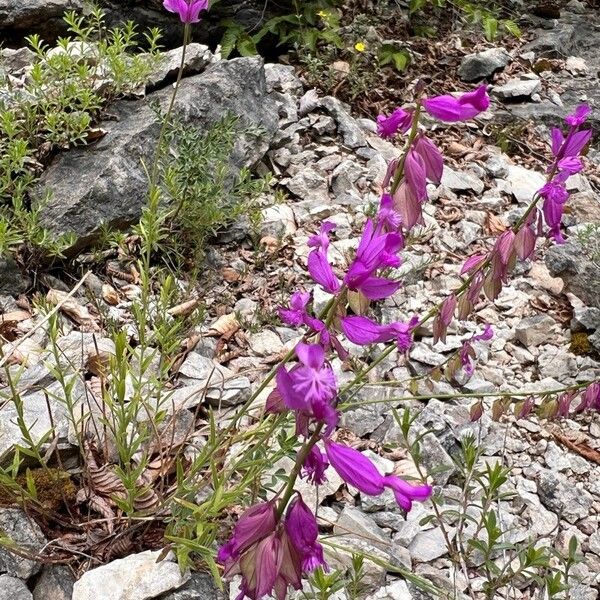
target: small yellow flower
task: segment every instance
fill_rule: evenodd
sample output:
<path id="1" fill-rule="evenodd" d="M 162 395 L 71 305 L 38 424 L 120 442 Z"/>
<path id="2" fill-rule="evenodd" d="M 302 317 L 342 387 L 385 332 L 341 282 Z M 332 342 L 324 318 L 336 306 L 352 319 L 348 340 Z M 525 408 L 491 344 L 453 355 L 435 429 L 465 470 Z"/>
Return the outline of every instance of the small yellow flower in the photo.
<path id="1" fill-rule="evenodd" d="M 364 52 L 366 49 L 366 45 L 362 42 L 357 42 L 354 47 L 358 52 Z"/>
<path id="2" fill-rule="evenodd" d="M 323 19 L 327 19 L 330 15 L 331 14 L 326 11 L 322 10 L 317 13 L 317 16 L 321 17 Z"/>

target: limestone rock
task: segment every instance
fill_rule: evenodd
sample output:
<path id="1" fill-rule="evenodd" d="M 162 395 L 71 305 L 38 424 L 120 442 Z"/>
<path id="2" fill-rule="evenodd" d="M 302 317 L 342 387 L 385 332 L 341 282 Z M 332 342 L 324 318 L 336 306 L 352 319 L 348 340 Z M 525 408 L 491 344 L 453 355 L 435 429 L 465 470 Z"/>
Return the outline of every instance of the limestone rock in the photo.
<path id="1" fill-rule="evenodd" d="M 189 578 L 189 574 L 182 574 L 176 562 L 169 557 L 157 563 L 161 551 L 147 551 L 138 554 L 134 554 L 88 571 L 74 584 L 72 600 L 150 600 L 158 597 L 162 594 L 182 587 Z"/>
<path id="2" fill-rule="evenodd" d="M 107 133 L 98 143 L 91 147 L 80 147 L 60 154 L 41 177 L 36 190 L 38 199 L 48 189 L 52 191 L 52 197 L 42 210 L 42 223 L 55 235 L 72 231 L 79 238 L 75 246 L 80 248 L 91 242 L 97 234 L 102 223 L 118 228 L 133 223 L 139 218 L 146 199 L 148 180 L 142 164 L 151 165 L 160 127 L 150 103 L 158 101 L 164 112 L 170 100 L 171 89 L 163 89 L 148 95 L 146 100 L 117 102 L 110 108 L 116 119 L 102 124 Z M 261 58 L 241 58 L 214 64 L 201 74 L 187 78 L 182 81 L 174 109 L 174 115 L 184 123 L 204 130 L 230 113 L 240 118 L 240 127 L 251 126 L 252 132 L 238 136 L 231 158 L 232 177 L 240 168 L 253 165 L 264 156 L 277 129 L 276 111 L 273 101 L 267 96 L 263 65 Z"/>
<path id="3" fill-rule="evenodd" d="M 491 48 L 482 52 L 467 55 L 462 60 L 458 72 L 460 78 L 464 81 L 471 82 L 490 76 L 495 72 L 505 67 L 509 62 L 511 58 L 509 53 L 503 48 Z"/>

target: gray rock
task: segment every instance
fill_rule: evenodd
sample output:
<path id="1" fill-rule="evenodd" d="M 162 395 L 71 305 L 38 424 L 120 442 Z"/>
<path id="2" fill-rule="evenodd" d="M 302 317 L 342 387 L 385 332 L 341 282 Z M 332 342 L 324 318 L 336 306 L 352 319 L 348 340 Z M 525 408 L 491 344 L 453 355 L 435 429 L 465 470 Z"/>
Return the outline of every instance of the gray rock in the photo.
<path id="1" fill-rule="evenodd" d="M 296 74 L 296 70 L 293 66 L 276 63 L 269 63 L 265 65 L 265 71 L 267 92 L 276 91 L 285 94 L 300 95 L 303 91 L 303 87 L 302 83 Z"/>
<path id="2" fill-rule="evenodd" d="M 230 407 L 244 402 L 249 395 L 251 386 L 249 379 L 245 377 L 236 376 L 234 372 L 215 361 L 195 353 L 191 353 L 180 367 L 180 374 L 184 382 L 184 386 L 175 390 L 166 403 L 165 407 L 172 407 L 176 410 L 196 407 L 205 397 L 212 406 L 221 407 Z"/>
<path id="3" fill-rule="evenodd" d="M 27 47 L 15 49 L 7 48 L 0 50 L 0 60 L 1 68 L 5 69 L 9 72 L 16 72 L 32 64 L 35 59 L 35 53 Z"/>
<path id="4" fill-rule="evenodd" d="M 511 191 L 519 203 L 530 203 L 534 195 L 545 183 L 545 178 L 542 174 L 523 167 L 518 165 L 509 165 L 506 179 L 510 186 Z"/>
<path id="5" fill-rule="evenodd" d="M 412 558 L 418 562 L 423 562 L 427 563 L 443 556 L 448 552 L 443 534 L 439 526 L 435 528 L 423 531 L 417 534 L 411 543 L 408 548 Z"/>
<path id="6" fill-rule="evenodd" d="M 519 341 L 527 348 L 538 346 L 543 343 L 548 341 L 554 336 L 554 327 L 556 323 L 553 318 L 548 315 L 541 314 L 523 319 L 517 324 L 515 331 L 515 338 Z"/>
<path id="7" fill-rule="evenodd" d="M 171 89 L 165 89 L 150 94 L 145 101 L 121 101 L 110 108 L 117 119 L 101 124 L 108 134 L 91 148 L 82 147 L 60 154 L 39 180 L 36 193 L 40 198 L 48 188 L 53 195 L 42 211 L 42 223 L 55 235 L 72 231 L 79 237 L 76 247 L 84 246 L 93 240 L 102 223 L 121 228 L 137 220 L 145 203 L 148 184 L 142 161 L 147 165 L 151 165 L 160 126 L 149 103 L 158 101 L 164 112 L 171 98 Z M 231 177 L 242 167 L 253 165 L 263 157 L 277 129 L 276 106 L 267 95 L 262 60 L 258 58 L 242 58 L 214 64 L 201 74 L 183 80 L 173 113 L 184 123 L 205 129 L 229 113 L 240 117 L 240 126 L 251 126 L 252 132 L 238 136 L 231 160 Z"/>
<path id="8" fill-rule="evenodd" d="M 30 280 L 22 274 L 16 263 L 12 257 L 8 255 L 2 255 L 0 258 L 0 295 L 7 294 L 15 296 L 26 292 L 30 285 Z"/>
<path id="9" fill-rule="evenodd" d="M 207 573 L 193 573 L 190 578 L 184 586 L 175 591 L 159 596 L 157 600 L 225 600 L 226 596 L 223 592 L 219 590 L 215 584 L 213 577 Z"/>
<path id="10" fill-rule="evenodd" d="M 342 136 L 345 145 L 352 149 L 361 147 L 366 145 L 366 139 L 365 134 L 355 119 L 351 116 L 349 111 L 341 101 L 331 96 L 327 96 L 321 100 L 321 104 L 334 118 L 338 125 L 338 129 Z"/>
<path id="11" fill-rule="evenodd" d="M 251 350 L 256 354 L 260 356 L 267 356 L 279 353 L 283 350 L 283 343 L 277 334 L 270 330 L 266 329 L 250 335 L 248 340 Z"/>
<path id="12" fill-rule="evenodd" d="M 166 559 L 156 562 L 162 552 L 145 552 L 134 554 L 88 571 L 74 584 L 72 600 L 148 600 L 159 597 L 163 593 L 178 589 L 184 585 L 189 578 L 189 573 L 182 574 L 179 567 L 170 554 Z"/>
<path id="13" fill-rule="evenodd" d="M 441 184 L 452 191 L 467 191 L 471 190 L 477 193 L 481 193 L 484 189 L 484 184 L 482 180 L 467 172 L 457 172 L 445 164 L 441 181 Z"/>
<path id="14" fill-rule="evenodd" d="M 146 89 L 152 90 L 160 87 L 172 80 L 176 79 L 180 67 L 183 47 L 179 47 L 168 51 L 162 54 L 159 63 L 149 77 L 146 83 Z M 187 46 L 184 67 L 184 78 L 200 73 L 213 59 L 213 55 L 208 46 L 196 43 L 192 43 Z"/>
<path id="15" fill-rule="evenodd" d="M 438 438 L 432 433 L 428 433 L 420 440 L 421 458 L 421 462 L 431 474 L 431 478 L 434 483 L 440 485 L 445 485 L 456 470 L 456 468 L 450 456 Z"/>
<path id="16" fill-rule="evenodd" d="M 341 544 L 346 536 L 357 536 L 365 539 L 385 552 L 389 552 L 389 549 L 391 541 L 389 536 L 375 523 L 373 519 L 366 515 L 362 511 L 350 506 L 346 506 L 339 515 L 336 523 L 334 526 L 334 532 L 339 538 Z"/>
<path id="17" fill-rule="evenodd" d="M 19 509 L 3 508 L 0 512 L 0 532 L 14 542 L 17 546 L 34 555 L 44 547 L 47 541 L 38 525 L 27 517 L 24 512 Z M 0 547 L 0 571 L 13 577 L 17 577 L 25 580 L 39 572 L 41 564 L 33 560 L 19 556 L 10 552 L 4 547 Z"/>
<path id="18" fill-rule="evenodd" d="M 576 295 L 588 306 L 600 308 L 600 265 L 589 260 L 580 244 L 570 240 L 565 244 L 552 246 L 545 255 L 545 262 L 551 275 L 561 277 L 565 282 L 568 291 Z"/>
<path id="19" fill-rule="evenodd" d="M 33 600 L 71 600 L 72 596 L 75 579 L 71 571 L 67 567 L 59 566 L 46 566 L 42 571 L 37 581 L 33 590 Z"/>
<path id="20" fill-rule="evenodd" d="M 558 514 L 563 518 L 570 523 L 575 523 L 579 520 L 588 516 L 593 503 L 593 497 L 585 488 L 574 485 L 565 475 L 553 472 L 547 469 L 541 469 L 538 474 L 537 479 L 537 491 L 540 499 L 543 505 L 550 510 Z"/>
<path id="21" fill-rule="evenodd" d="M 561 24 L 561 26 L 548 31 L 540 30 L 536 30 L 536 37 L 533 41 L 526 44 L 521 48 L 521 52 L 525 53 L 533 50 L 536 54 L 551 57 L 557 57 L 561 58 L 570 54 L 573 47 L 576 43 L 575 28 L 573 25 Z"/>
<path id="22" fill-rule="evenodd" d="M 308 200 L 313 201 L 317 204 L 326 204 L 330 202 L 328 191 L 328 180 L 325 175 L 315 168 L 307 167 L 290 179 L 286 184 L 287 188 L 294 194 L 303 200 Z"/>
<path id="23" fill-rule="evenodd" d="M 513 79 L 502 85 L 494 88 L 493 93 L 502 99 L 513 99 L 529 97 L 540 89 L 540 81 L 537 79 Z"/>
<path id="24" fill-rule="evenodd" d="M 507 51 L 503 48 L 491 48 L 482 52 L 468 55 L 462 59 L 458 72 L 460 78 L 464 81 L 475 81 L 490 76 L 497 71 L 505 67 L 509 62 L 511 58 Z"/>
<path id="25" fill-rule="evenodd" d="M 32 600 L 32 595 L 24 582 L 17 578 L 6 575 L 0 575 L 0 600 Z M 48 600 L 52 600 L 50 597 Z"/>

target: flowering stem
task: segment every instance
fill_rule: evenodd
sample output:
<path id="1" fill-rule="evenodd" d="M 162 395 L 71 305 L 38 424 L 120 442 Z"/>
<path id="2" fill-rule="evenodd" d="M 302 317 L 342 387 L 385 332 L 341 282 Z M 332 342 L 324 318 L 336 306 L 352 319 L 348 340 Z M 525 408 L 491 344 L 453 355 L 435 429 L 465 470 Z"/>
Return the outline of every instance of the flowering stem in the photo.
<path id="1" fill-rule="evenodd" d="M 185 63 L 186 51 L 190 36 L 190 23 L 185 23 L 184 27 L 182 53 L 181 60 L 175 84 L 168 108 L 167 112 L 163 120 L 158 140 L 157 147 L 151 172 L 150 182 L 151 188 L 155 187 L 157 183 L 159 161 L 161 156 L 163 143 L 167 128 L 169 124 L 175 101 L 183 74 Z"/>
<path id="2" fill-rule="evenodd" d="M 308 455 L 315 444 L 317 443 L 321 436 L 321 432 L 324 424 L 320 422 L 317 426 L 311 437 L 304 444 L 297 455 L 295 463 L 290 473 L 288 481 L 278 506 L 277 511 L 278 520 L 282 517 L 284 511 L 294 491 L 295 482 L 301 471 L 303 465 Z"/>
<path id="3" fill-rule="evenodd" d="M 413 120 L 410 132 L 401 153 L 401 155 L 390 191 L 392 196 L 397 190 L 401 182 L 404 170 L 404 165 L 408 151 L 410 148 L 418 132 L 419 120 L 422 108 L 420 99 L 417 99 Z"/>

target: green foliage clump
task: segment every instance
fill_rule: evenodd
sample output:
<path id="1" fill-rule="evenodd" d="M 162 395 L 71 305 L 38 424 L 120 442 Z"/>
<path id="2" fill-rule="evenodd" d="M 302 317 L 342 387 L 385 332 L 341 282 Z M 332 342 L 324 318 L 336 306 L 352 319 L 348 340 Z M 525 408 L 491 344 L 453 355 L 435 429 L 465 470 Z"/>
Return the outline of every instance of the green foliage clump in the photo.
<path id="1" fill-rule="evenodd" d="M 135 93 L 148 77 L 159 58 L 158 43 L 161 34 L 155 28 L 143 36 L 148 52 L 138 53 L 141 39 L 136 32 L 136 26 L 130 22 L 121 27 L 106 30 L 103 10 L 94 7 L 89 16 L 79 16 L 74 12 L 67 13 L 64 18 L 72 35 L 58 40 L 57 46 L 52 48 L 45 44 L 38 35 L 29 36 L 28 42 L 34 56 L 34 61 L 21 88 L 15 89 L 13 81 L 7 76 L 0 78 L 0 255 L 24 243 L 43 249 L 48 254 L 59 254 L 70 243 L 71 239 L 52 240 L 39 224 L 39 209 L 30 211 L 28 193 L 53 151 L 92 141 L 96 134 L 93 127 L 102 108 L 116 97 Z"/>

